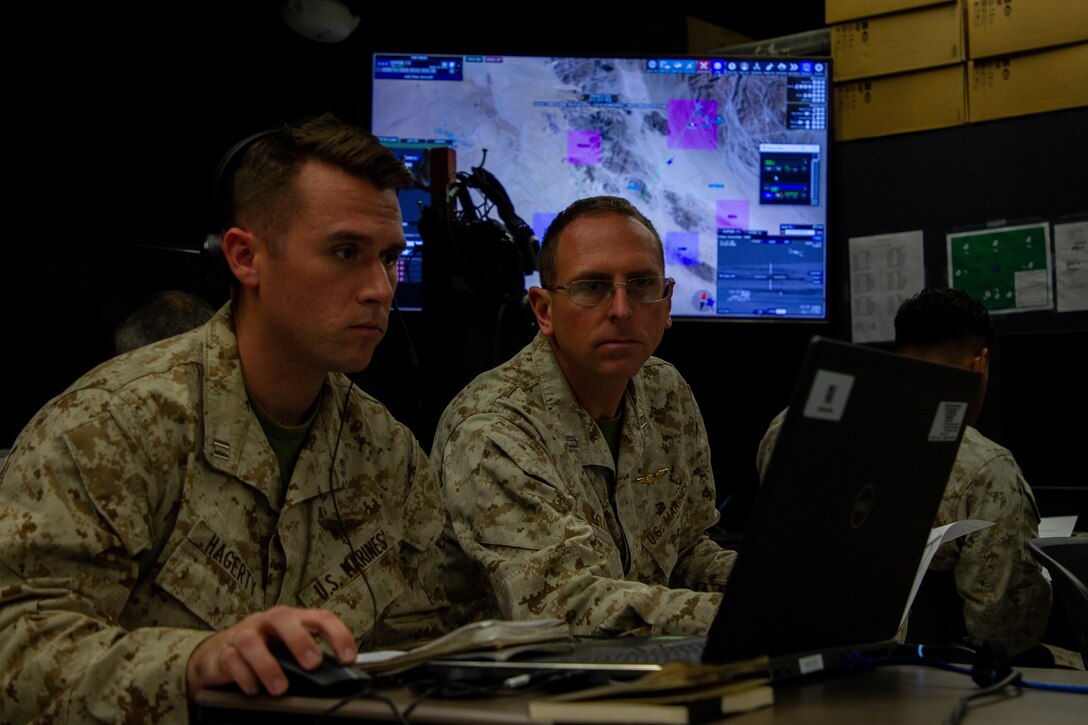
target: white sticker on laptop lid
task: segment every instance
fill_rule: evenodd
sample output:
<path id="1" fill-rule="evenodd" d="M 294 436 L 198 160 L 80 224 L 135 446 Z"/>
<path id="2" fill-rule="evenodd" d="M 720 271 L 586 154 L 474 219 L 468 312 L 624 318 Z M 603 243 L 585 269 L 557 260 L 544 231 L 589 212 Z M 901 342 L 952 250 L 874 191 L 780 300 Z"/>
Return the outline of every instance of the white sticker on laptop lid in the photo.
<path id="1" fill-rule="evenodd" d="M 929 442 L 950 442 L 955 441 L 961 429 L 968 406 L 967 402 L 953 401 L 943 401 L 938 404 L 935 416 L 932 423 L 928 438 Z"/>
<path id="2" fill-rule="evenodd" d="M 824 663 L 822 655 L 818 653 L 798 658 L 798 664 L 799 670 L 801 674 L 807 674 L 824 670 Z"/>
<path id="3" fill-rule="evenodd" d="M 806 417 L 835 421 L 841 420 L 853 384 L 856 376 L 821 369 L 816 372 L 803 412 Z"/>

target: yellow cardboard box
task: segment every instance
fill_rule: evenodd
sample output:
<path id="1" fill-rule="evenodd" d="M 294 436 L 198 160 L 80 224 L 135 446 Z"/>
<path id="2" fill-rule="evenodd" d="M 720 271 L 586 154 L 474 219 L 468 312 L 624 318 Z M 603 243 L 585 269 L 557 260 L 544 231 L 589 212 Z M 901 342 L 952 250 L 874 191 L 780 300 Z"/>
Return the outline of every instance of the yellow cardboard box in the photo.
<path id="1" fill-rule="evenodd" d="M 835 141 L 840 141 L 904 133 L 960 125 L 968 122 L 965 87 L 966 63 L 885 77 L 862 79 L 834 84 L 834 111 L 833 124 Z"/>
<path id="2" fill-rule="evenodd" d="M 834 81 L 841 81 L 864 77 L 870 77 L 959 63 L 965 60 L 964 5 L 956 2 L 913 11 L 853 21 L 832 26 L 831 35 Z"/>
<path id="3" fill-rule="evenodd" d="M 825 22 L 829 25 L 849 20 L 888 14 L 938 4 L 953 2 L 956 0 L 825 0 Z"/>
<path id="4" fill-rule="evenodd" d="M 969 58 L 978 59 L 1088 40 L 1088 3 L 1083 0 L 969 0 L 967 24 Z"/>
<path id="5" fill-rule="evenodd" d="M 970 121 L 976 122 L 1070 108 L 1088 105 L 1088 42 L 1017 55 L 970 61 L 968 74 Z"/>

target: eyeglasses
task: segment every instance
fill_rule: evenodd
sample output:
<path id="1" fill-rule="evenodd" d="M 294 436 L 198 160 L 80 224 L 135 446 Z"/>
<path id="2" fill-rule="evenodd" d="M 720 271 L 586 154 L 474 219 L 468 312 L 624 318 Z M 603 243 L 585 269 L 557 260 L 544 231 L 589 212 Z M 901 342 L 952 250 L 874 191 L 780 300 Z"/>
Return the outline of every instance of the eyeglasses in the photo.
<path id="1" fill-rule="evenodd" d="M 627 294 L 632 301 L 644 304 L 656 303 L 668 298 L 675 282 L 673 278 L 659 276 L 630 278 L 626 283 L 615 283 L 601 279 L 577 280 L 565 285 L 547 285 L 544 289 L 565 291 L 573 304 L 584 307 L 593 307 L 612 299 L 618 286 L 626 288 Z"/>

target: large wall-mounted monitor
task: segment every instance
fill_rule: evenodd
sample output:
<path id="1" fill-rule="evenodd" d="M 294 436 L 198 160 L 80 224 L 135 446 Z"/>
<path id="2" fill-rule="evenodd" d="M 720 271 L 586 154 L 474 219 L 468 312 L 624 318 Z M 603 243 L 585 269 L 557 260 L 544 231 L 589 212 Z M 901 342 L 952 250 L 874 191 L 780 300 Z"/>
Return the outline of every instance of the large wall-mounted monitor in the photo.
<path id="1" fill-rule="evenodd" d="M 461 169 L 482 163 L 505 186 L 518 214 L 531 225 L 539 238 L 556 214 L 576 199 L 603 193 L 627 198 L 652 220 L 663 239 L 667 274 L 677 280 L 671 315 L 681 318 L 826 320 L 830 66 L 827 58 L 547 57 L 378 53 L 373 58 L 373 132 L 391 146 L 453 146 Z"/>

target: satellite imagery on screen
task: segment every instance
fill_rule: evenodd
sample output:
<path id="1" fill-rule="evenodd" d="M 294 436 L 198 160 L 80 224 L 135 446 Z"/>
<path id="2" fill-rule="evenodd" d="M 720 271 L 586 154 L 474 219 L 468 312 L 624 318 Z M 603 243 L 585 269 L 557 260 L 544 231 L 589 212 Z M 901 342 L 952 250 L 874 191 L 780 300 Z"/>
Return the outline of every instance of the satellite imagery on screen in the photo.
<path id="1" fill-rule="evenodd" d="M 626 197 L 654 222 L 664 243 L 666 273 L 678 280 L 672 304 L 674 317 L 826 319 L 827 170 L 829 69 L 827 59 L 717 58 L 615 58 L 400 54 L 375 54 L 373 72 L 373 132 L 393 147 L 406 148 L 448 145 L 456 149 L 459 168 L 482 164 L 501 181 L 519 213 L 540 237 L 556 214 L 577 198 L 605 194 Z"/>

